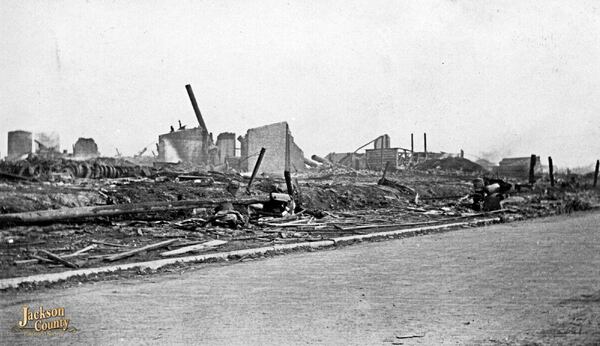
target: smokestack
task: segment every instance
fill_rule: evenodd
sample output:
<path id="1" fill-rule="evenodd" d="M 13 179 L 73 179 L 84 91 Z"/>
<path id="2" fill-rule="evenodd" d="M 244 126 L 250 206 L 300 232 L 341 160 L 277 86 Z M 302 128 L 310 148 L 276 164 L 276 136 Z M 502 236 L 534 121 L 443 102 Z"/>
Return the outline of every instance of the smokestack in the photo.
<path id="1" fill-rule="evenodd" d="M 198 121 L 201 128 L 208 132 L 200 111 L 195 98 L 191 85 L 189 85 L 189 84 L 185 86 L 191 102 L 196 116 Z"/>

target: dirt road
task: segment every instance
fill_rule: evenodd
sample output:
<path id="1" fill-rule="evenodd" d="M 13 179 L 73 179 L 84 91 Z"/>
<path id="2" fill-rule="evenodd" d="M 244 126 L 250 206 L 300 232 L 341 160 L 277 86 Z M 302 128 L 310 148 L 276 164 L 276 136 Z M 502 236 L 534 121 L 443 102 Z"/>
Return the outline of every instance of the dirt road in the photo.
<path id="1" fill-rule="evenodd" d="M 77 287 L 21 293 L 0 293 L 0 341 L 4 344 L 45 344 L 57 342 L 79 344 L 299 344 L 382 345 L 487 344 L 496 345 L 538 342 L 545 344 L 599 344 L 600 338 L 600 212 L 563 216 L 384 242 L 364 244 L 328 251 L 296 254 L 230 265 L 217 265 L 139 279 L 84 284 Z M 35 309 L 42 305 L 46 308 L 62 306 L 77 332 L 54 335 L 28 335 L 11 329 L 22 316 L 22 305 Z"/>

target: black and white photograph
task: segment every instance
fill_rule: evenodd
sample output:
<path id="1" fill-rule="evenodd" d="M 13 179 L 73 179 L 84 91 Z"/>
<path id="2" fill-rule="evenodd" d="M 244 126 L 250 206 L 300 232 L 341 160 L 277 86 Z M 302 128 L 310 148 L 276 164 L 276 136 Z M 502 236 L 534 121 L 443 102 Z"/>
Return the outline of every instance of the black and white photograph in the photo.
<path id="1" fill-rule="evenodd" d="M 0 0 L 0 345 L 486 345 L 491 346 L 600 345 L 600 3 L 596 1 L 505 0 Z"/>

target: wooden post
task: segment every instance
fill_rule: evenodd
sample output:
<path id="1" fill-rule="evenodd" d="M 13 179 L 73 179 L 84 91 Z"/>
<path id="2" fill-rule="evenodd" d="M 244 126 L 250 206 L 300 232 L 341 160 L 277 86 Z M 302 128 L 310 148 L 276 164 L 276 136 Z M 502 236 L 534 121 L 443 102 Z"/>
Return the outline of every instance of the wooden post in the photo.
<path id="1" fill-rule="evenodd" d="M 387 171 L 389 167 L 389 163 L 391 162 L 387 161 L 385 165 L 385 167 L 383 171 L 383 174 L 381 179 L 382 181 L 385 180 Z"/>
<path id="2" fill-rule="evenodd" d="M 529 178 L 529 183 L 531 184 L 535 183 L 534 168 L 535 168 L 536 160 L 536 155 L 534 154 L 532 154 L 530 159 Z"/>
<path id="3" fill-rule="evenodd" d="M 259 155 L 254 167 L 253 172 L 248 183 L 248 185 L 246 189 L 247 192 L 250 193 L 250 188 L 253 181 L 255 177 L 258 172 L 260 166 L 264 155 L 266 150 L 265 148 L 261 148 Z"/>
<path id="4" fill-rule="evenodd" d="M 293 186 L 291 180 L 290 168 L 291 166 L 291 156 L 290 149 L 291 143 L 289 133 L 289 126 L 286 122 L 285 135 L 285 160 L 284 177 L 286 184 L 287 191 L 290 196 L 293 196 Z"/>
<path id="5" fill-rule="evenodd" d="M 600 167 L 600 160 L 597 160 L 595 169 L 594 180 L 593 186 L 596 187 L 597 185 L 598 176 Z"/>
<path id="6" fill-rule="evenodd" d="M 380 147 L 380 153 L 381 169 L 385 168 L 384 167 L 384 151 L 383 140 L 383 136 L 379 138 L 381 138 Z"/>
<path id="7" fill-rule="evenodd" d="M 414 136 L 412 132 L 411 134 L 411 154 L 415 153 L 414 152 Z"/>
<path id="8" fill-rule="evenodd" d="M 464 152 L 462 148 L 460 151 L 460 158 L 464 158 Z"/>
<path id="9" fill-rule="evenodd" d="M 424 134 L 424 147 L 425 159 L 427 159 L 427 136 L 425 132 Z"/>
<path id="10" fill-rule="evenodd" d="M 289 126 L 286 122 L 285 133 L 285 166 L 284 171 L 290 171 L 291 163 L 290 165 L 291 160 L 290 155 L 290 141 L 289 130 Z"/>
<path id="11" fill-rule="evenodd" d="M 549 176 L 551 185 L 553 188 L 555 184 L 553 170 L 553 162 L 551 157 L 549 155 L 548 159 L 549 167 Z"/>

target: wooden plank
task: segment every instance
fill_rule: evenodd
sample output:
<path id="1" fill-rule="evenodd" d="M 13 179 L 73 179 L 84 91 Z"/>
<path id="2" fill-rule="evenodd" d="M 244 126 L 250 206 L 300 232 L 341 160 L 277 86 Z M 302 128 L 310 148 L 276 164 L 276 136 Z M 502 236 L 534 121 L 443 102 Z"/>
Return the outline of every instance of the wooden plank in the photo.
<path id="1" fill-rule="evenodd" d="M 88 246 L 73 253 L 62 257 L 73 257 L 84 253 L 97 247 L 96 243 Z"/>
<path id="2" fill-rule="evenodd" d="M 180 239 L 170 239 L 165 241 L 153 244 L 148 245 L 140 248 L 124 252 L 108 256 L 103 260 L 108 261 L 114 261 L 122 259 L 128 257 L 132 256 L 140 252 L 157 249 L 168 246 L 170 244 L 175 242 Z"/>
<path id="3" fill-rule="evenodd" d="M 79 266 L 73 263 L 68 261 L 61 257 L 48 251 L 44 250 L 40 250 L 40 252 L 45 254 L 47 257 L 68 267 L 73 268 L 78 268 Z"/>
<path id="4" fill-rule="evenodd" d="M 111 243 L 100 241 L 92 240 L 91 243 L 95 244 L 108 246 L 113 247 L 128 247 L 127 245 L 123 245 L 119 244 Z"/>
<path id="5" fill-rule="evenodd" d="M 219 246 L 224 244 L 228 242 L 227 241 L 217 240 L 213 240 L 200 244 L 193 245 L 174 250 L 161 253 L 160 256 L 165 257 L 178 255 L 193 251 L 201 250 L 206 248 Z"/>

